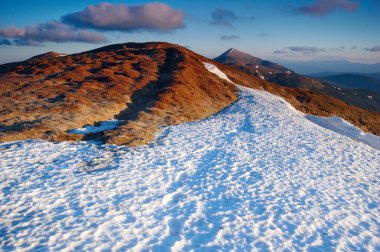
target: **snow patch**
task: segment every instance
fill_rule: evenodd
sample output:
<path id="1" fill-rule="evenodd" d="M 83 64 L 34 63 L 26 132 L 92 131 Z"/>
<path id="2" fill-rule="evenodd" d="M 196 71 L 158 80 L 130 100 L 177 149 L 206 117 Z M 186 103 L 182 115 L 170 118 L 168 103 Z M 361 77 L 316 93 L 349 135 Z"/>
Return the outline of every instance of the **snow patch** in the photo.
<path id="1" fill-rule="evenodd" d="M 219 69 L 214 65 L 210 63 L 204 62 L 203 63 L 204 65 L 208 71 L 215 74 L 220 78 L 225 80 L 231 83 L 233 83 L 227 76 L 226 74 Z"/>
<path id="2" fill-rule="evenodd" d="M 82 128 L 73 129 L 68 131 L 69 133 L 78 134 L 86 134 L 103 132 L 103 131 L 115 129 L 121 122 L 120 120 L 110 120 L 106 121 L 100 122 L 99 126 L 85 126 Z"/>
<path id="3" fill-rule="evenodd" d="M 257 69 L 256 72 L 259 76 L 261 79 L 265 80 L 264 76 L 261 75 L 258 71 Z"/>

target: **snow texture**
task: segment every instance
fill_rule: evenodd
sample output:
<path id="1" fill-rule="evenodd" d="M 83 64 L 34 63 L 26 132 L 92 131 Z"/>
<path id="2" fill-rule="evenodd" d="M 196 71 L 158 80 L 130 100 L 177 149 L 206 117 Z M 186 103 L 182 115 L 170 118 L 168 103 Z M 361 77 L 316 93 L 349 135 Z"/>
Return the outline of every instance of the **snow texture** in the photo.
<path id="1" fill-rule="evenodd" d="M 63 142 L 56 143 L 32 140 L 0 144 L 0 250 L 41 251 L 127 251 L 291 251 L 380 251 L 379 194 L 379 172 L 380 156 L 378 151 L 360 142 L 321 127 L 307 119 L 282 99 L 266 92 L 240 87 L 240 97 L 238 101 L 219 113 L 204 120 L 163 128 L 156 141 L 148 146 L 134 147 Z"/>
<path id="2" fill-rule="evenodd" d="M 85 134 L 102 132 L 107 130 L 111 130 L 116 128 L 120 122 L 119 120 L 110 120 L 106 121 L 100 122 L 99 126 L 84 126 L 83 128 L 79 128 L 71 130 L 68 132 L 75 134 Z"/>
<path id="3" fill-rule="evenodd" d="M 54 143 L 32 140 L 0 144 L 0 250 L 64 250 L 68 251 L 89 250 L 113 250 L 194 251 L 304 250 L 308 251 L 357 250 L 380 251 L 379 198 L 379 152 L 364 144 L 318 126 L 290 108 L 282 99 L 265 92 L 240 87 L 240 99 L 225 110 L 204 120 L 165 128 L 155 142 L 148 146 L 133 148 L 119 146 L 64 142 Z"/>

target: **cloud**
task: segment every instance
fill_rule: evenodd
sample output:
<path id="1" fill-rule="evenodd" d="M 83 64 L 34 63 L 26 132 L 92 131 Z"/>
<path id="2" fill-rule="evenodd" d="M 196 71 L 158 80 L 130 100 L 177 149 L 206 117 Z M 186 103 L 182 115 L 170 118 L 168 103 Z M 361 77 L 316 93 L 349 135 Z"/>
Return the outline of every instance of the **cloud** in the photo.
<path id="1" fill-rule="evenodd" d="M 272 53 L 279 54 L 299 54 L 308 55 L 312 55 L 316 54 L 320 52 L 324 52 L 327 50 L 324 48 L 313 47 L 303 46 L 293 46 L 289 47 L 286 47 L 280 50 L 276 50 Z"/>
<path id="2" fill-rule="evenodd" d="M 9 27 L 8 27 L 0 29 L 0 36 L 10 38 L 21 37 L 25 35 L 25 29 L 18 29 L 17 27 L 11 26 Z"/>
<path id="3" fill-rule="evenodd" d="M 228 41 L 232 40 L 239 39 L 239 36 L 235 35 L 222 35 L 220 38 L 220 40 L 228 40 Z"/>
<path id="4" fill-rule="evenodd" d="M 239 19 L 239 17 L 235 15 L 235 13 L 229 10 L 219 8 L 215 10 L 214 10 L 211 15 L 211 19 L 210 24 L 220 26 L 224 26 L 230 28 L 234 28 L 233 24 L 231 24 Z"/>
<path id="5" fill-rule="evenodd" d="M 378 46 L 376 46 L 364 48 L 364 50 L 368 51 L 369 52 L 380 52 L 380 45 Z"/>
<path id="6" fill-rule="evenodd" d="M 0 45 L 11 45 L 11 41 L 7 39 L 0 39 Z"/>
<path id="7" fill-rule="evenodd" d="M 341 47 L 331 48 L 328 50 L 332 51 L 342 51 L 346 49 L 345 46 L 339 46 Z"/>
<path id="8" fill-rule="evenodd" d="M 355 50 L 359 48 L 356 46 L 353 46 L 349 49 L 351 50 Z"/>
<path id="9" fill-rule="evenodd" d="M 272 53 L 277 54 L 288 54 L 291 52 L 284 50 L 276 50 Z"/>
<path id="10" fill-rule="evenodd" d="M 261 38 L 267 37 L 271 36 L 270 35 L 266 33 L 261 33 L 257 36 Z"/>
<path id="11" fill-rule="evenodd" d="M 293 46 L 291 47 L 286 47 L 285 49 L 289 50 L 293 52 L 307 54 L 315 54 L 319 52 L 323 52 L 326 50 L 323 48 L 314 47 L 300 46 Z"/>
<path id="12" fill-rule="evenodd" d="M 184 27 L 184 15 L 182 11 L 172 9 L 168 5 L 160 3 L 152 3 L 141 5 L 130 6 L 125 4 L 118 4 L 102 3 L 95 5 L 90 5 L 84 10 L 66 15 L 61 18 L 62 22 L 78 28 L 88 28 L 97 30 L 112 31 L 122 31 L 126 32 L 143 31 L 168 32 Z"/>
<path id="13" fill-rule="evenodd" d="M 351 0 L 316 0 L 313 4 L 309 5 L 305 5 L 298 7 L 294 8 L 293 6 L 292 10 L 294 13 L 310 15 L 317 16 L 321 16 L 326 15 L 340 9 L 346 11 L 350 12 L 354 11 L 359 8 L 359 4 L 358 0 L 353 1 Z"/>
<path id="14" fill-rule="evenodd" d="M 98 33 L 93 32 L 79 29 L 78 30 L 66 24 L 56 21 L 52 21 L 34 26 L 29 26 L 24 28 L 8 27 L 0 29 L 0 37 L 8 39 L 14 39 L 13 42 L 14 45 L 31 45 L 33 46 L 40 45 L 45 42 L 57 42 L 55 43 L 71 42 L 101 43 L 106 41 L 106 38 L 102 35 Z"/>

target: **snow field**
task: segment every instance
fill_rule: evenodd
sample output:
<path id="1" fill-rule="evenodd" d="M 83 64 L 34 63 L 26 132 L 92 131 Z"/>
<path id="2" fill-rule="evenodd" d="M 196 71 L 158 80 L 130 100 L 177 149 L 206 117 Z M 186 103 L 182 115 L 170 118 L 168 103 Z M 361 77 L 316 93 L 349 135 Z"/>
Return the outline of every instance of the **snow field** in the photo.
<path id="1" fill-rule="evenodd" d="M 376 251 L 380 250 L 379 213 L 379 172 L 380 156 L 378 151 L 364 144 L 320 127 L 308 120 L 300 113 L 289 108 L 288 104 L 281 99 L 264 92 L 240 87 L 240 99 L 225 110 L 204 120 L 165 128 L 152 145 L 135 148 L 84 143 L 25 141 L 0 144 L 0 249 L 71 251 L 85 250 L 140 251 L 148 250 L 159 251 L 216 251 L 285 250 L 326 251 L 339 250 L 346 251 L 359 250 Z"/>

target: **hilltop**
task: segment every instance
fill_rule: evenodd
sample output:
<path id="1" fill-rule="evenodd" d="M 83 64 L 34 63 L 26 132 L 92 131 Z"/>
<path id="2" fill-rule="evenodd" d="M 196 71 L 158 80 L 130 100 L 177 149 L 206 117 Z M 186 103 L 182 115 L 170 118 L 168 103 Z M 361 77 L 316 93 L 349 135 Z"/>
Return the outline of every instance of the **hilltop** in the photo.
<path id="1" fill-rule="evenodd" d="M 219 111 L 237 99 L 237 92 L 235 86 L 208 73 L 202 63 L 202 57 L 182 47 L 166 43 L 128 43 L 104 47 L 90 51 L 62 57 L 55 52 L 37 56 L 23 62 L 0 68 L 1 73 L 0 77 L 1 117 L 0 126 L 3 130 L 0 136 L 0 141 L 7 141 L 31 138 L 39 138 L 51 140 L 96 140 L 108 143 L 137 145 L 151 141 L 159 127 L 204 118 Z M 118 127 L 109 131 L 95 134 L 78 135 L 70 133 L 71 129 L 79 128 L 85 125 L 91 125 L 112 119 L 120 120 Z"/>

